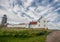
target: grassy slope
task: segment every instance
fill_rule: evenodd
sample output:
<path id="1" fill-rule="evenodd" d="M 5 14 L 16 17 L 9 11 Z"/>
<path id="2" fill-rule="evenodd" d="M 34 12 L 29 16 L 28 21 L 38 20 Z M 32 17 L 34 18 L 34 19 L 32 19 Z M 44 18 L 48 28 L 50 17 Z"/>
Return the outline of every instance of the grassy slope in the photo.
<path id="1" fill-rule="evenodd" d="M 27 38 L 23 38 L 17 37 L 18 38 L 14 37 L 2 37 L 0 36 L 0 41 L 1 42 L 45 42 L 46 35 L 35 36 L 36 35 L 32 34 L 34 36 Z M 43 30 L 39 29 L 0 29 L 0 34 L 1 36 L 1 34 L 4 30 L 5 32 L 8 31 L 9 31 L 9 33 L 13 31 L 13 34 L 16 30 L 18 32 L 21 31 L 25 31 L 23 32 L 21 33 L 23 33 L 26 31 L 29 32 L 29 36 L 31 32 L 32 33 L 32 32 L 35 33 Z"/>

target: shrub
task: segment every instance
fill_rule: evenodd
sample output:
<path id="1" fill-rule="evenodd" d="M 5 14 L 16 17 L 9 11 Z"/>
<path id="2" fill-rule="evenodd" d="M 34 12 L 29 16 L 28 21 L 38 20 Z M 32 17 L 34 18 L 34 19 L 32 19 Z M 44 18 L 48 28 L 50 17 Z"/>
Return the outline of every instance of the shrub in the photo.
<path id="1" fill-rule="evenodd" d="M 23 32 L 16 33 L 14 37 L 18 37 L 23 38 L 31 37 L 31 35 L 27 32 L 23 31 Z"/>
<path id="2" fill-rule="evenodd" d="M 40 31 L 35 35 L 46 35 L 47 33 L 47 31 Z"/>
<path id="3" fill-rule="evenodd" d="M 17 30 L 11 29 L 13 30 L 7 29 L 8 30 L 3 29 L 1 30 L 0 31 L 0 36 L 7 37 L 15 37 L 24 38 L 28 38 L 34 36 L 36 36 L 45 35 L 49 33 L 47 30 L 35 30 L 37 29 L 29 30 L 31 29 L 25 30 Z"/>

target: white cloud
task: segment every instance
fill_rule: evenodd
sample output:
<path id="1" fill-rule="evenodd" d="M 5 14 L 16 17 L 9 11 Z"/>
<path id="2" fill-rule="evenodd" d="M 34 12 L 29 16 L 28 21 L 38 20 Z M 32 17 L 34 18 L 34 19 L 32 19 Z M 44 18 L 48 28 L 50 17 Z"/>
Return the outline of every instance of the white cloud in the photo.
<path id="1" fill-rule="evenodd" d="M 24 3 L 24 7 L 26 8 L 32 4 L 30 3 L 34 0 L 25 0 L 27 1 L 23 0 L 22 0 Z"/>
<path id="2" fill-rule="evenodd" d="M 40 5 L 36 8 L 37 7 L 31 7 L 30 4 L 31 6 L 31 2 L 34 0 L 20 0 L 23 1 L 24 4 L 23 5 L 24 7 L 18 5 L 18 3 L 13 7 L 12 3 L 15 2 L 16 2 L 16 0 L 12 0 L 8 1 L 10 0 L 7 0 L 3 1 L 5 0 L 0 0 L 0 5 L 4 7 L 6 10 L 0 10 L 0 19 L 5 13 L 8 17 L 8 21 L 11 23 L 15 23 L 18 22 L 16 23 L 23 22 L 28 22 L 32 20 L 38 20 L 36 19 L 40 18 L 41 15 L 43 15 L 46 17 L 44 18 L 48 18 L 46 19 L 50 21 L 49 26 L 49 28 L 52 27 L 56 28 L 55 27 L 57 28 L 59 25 L 59 23 L 57 23 L 56 24 L 51 21 L 55 21 L 59 14 L 54 11 L 56 11 L 60 9 L 60 8 L 58 8 L 54 10 L 54 9 L 55 8 L 50 6 L 56 2 L 59 2 L 59 0 L 55 0 L 53 3 L 46 6 Z M 26 15 L 23 17 L 20 15 L 23 13 L 27 14 Z M 28 15 L 33 18 L 35 19 L 30 19 L 29 17 L 25 16 Z M 30 6 L 29 8 L 29 10 L 25 11 L 28 6 Z M 44 4 L 47 2 L 44 0 L 43 1 L 42 3 L 45 2 Z M 55 25 L 57 24 L 57 26 Z M 45 15 L 45 14 L 46 14 L 47 15 Z"/>

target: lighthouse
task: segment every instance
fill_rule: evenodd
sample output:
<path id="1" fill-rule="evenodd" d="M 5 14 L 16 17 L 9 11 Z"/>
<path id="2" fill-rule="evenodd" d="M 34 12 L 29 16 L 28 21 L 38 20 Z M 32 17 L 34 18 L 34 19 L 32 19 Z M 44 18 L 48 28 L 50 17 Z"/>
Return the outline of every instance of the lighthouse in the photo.
<path id="1" fill-rule="evenodd" d="M 2 19 L 1 24 L 2 27 L 6 27 L 7 25 L 7 15 L 3 15 Z"/>

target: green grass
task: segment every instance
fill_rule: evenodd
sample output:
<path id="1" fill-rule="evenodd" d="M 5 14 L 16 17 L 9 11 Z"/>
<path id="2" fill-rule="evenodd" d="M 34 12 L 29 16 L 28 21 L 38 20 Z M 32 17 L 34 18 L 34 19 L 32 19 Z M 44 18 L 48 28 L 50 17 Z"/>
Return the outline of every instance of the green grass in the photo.
<path id="1" fill-rule="evenodd" d="M 45 42 L 45 36 L 44 35 L 42 36 L 38 36 L 27 38 L 19 38 L 7 37 L 0 37 L 0 42 Z"/>
<path id="2" fill-rule="evenodd" d="M 45 42 L 46 36 L 50 31 L 49 30 L 37 29 L 19 29 L 13 28 L 15 29 L 11 28 L 7 29 L 9 28 L 3 28 L 1 29 L 0 30 L 0 42 Z"/>

